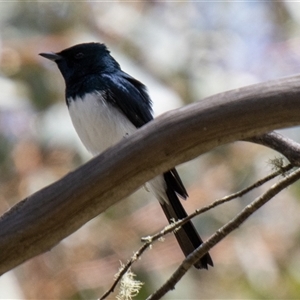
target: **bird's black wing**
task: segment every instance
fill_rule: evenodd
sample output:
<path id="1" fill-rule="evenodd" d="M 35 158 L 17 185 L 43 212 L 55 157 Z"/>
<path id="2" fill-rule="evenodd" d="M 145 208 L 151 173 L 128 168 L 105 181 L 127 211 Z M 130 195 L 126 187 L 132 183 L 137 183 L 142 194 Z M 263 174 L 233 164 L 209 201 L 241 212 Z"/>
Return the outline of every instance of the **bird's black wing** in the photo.
<path id="1" fill-rule="evenodd" d="M 106 81 L 108 86 L 107 91 L 108 100 L 124 113 L 123 114 L 138 128 L 144 125 L 153 119 L 152 112 L 152 102 L 147 92 L 146 86 L 128 74 L 122 71 L 112 75 L 106 75 Z M 176 193 L 184 199 L 186 199 L 188 195 L 186 190 L 176 170 L 177 169 L 171 169 L 165 177 L 168 186 L 173 188 Z"/>
<path id="2" fill-rule="evenodd" d="M 152 110 L 152 102 L 146 90 L 146 86 L 126 73 L 119 71 L 118 73 L 110 74 L 103 75 L 107 86 L 105 92 L 106 92 L 108 101 L 122 111 L 123 114 L 138 128 L 144 125 L 153 119 Z"/>

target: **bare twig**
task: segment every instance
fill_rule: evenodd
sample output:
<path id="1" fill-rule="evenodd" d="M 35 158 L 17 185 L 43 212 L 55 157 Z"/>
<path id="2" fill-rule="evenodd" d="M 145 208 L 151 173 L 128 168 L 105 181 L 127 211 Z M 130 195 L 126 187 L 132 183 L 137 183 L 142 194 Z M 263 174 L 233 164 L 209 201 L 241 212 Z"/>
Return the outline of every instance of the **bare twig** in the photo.
<path id="1" fill-rule="evenodd" d="M 230 221 L 218 230 L 206 241 L 191 254 L 187 257 L 172 275 L 158 290 L 147 298 L 147 300 L 155 300 L 160 299 L 169 291 L 173 290 L 175 286 L 179 281 L 193 265 L 197 261 L 214 246 L 223 239 L 230 233 L 237 228 L 250 216 L 271 199 L 277 194 L 284 189 L 293 183 L 300 179 L 300 169 L 297 170 L 288 175 L 281 180 L 275 184 L 267 191 L 248 205 L 236 216 Z"/>
<path id="2" fill-rule="evenodd" d="M 232 200 L 236 198 L 241 197 L 252 190 L 258 187 L 271 180 L 279 175 L 285 175 L 285 171 L 286 173 L 294 167 L 290 163 L 289 165 L 282 167 L 278 170 L 259 180 L 245 189 L 224 197 L 215 201 L 211 204 L 200 209 L 198 209 L 193 213 L 183 219 L 173 223 L 167 226 L 159 232 L 151 236 L 145 237 L 141 239 L 144 243 L 133 255 L 128 261 L 122 268 L 115 280 L 112 286 L 101 296 L 100 300 L 107 298 L 111 294 L 126 272 L 130 269 L 134 262 L 138 260 L 145 251 L 151 246 L 153 242 L 158 240 L 165 235 L 172 232 L 180 227 L 196 216 L 201 214 L 217 206 Z"/>
<path id="3" fill-rule="evenodd" d="M 158 239 L 167 234 L 172 232 L 180 227 L 189 221 L 194 217 L 199 215 L 220 205 L 230 201 L 236 198 L 241 197 L 252 190 L 258 187 L 271 180 L 279 175 L 284 175 L 294 167 L 290 164 L 274 172 L 259 180 L 253 184 L 248 187 L 237 192 L 219 199 L 208 205 L 196 210 L 185 218 L 177 221 L 167 226 L 161 231 L 154 235 L 149 237 L 142 238 L 142 242 L 143 241 L 147 243 L 150 241 L 152 242 Z"/>
<path id="4" fill-rule="evenodd" d="M 152 241 L 148 240 L 150 241 L 145 242 L 139 250 L 137 250 L 126 264 L 127 265 L 122 266 L 122 267 L 117 276 L 112 286 L 101 296 L 99 300 L 103 300 L 105 299 L 113 292 L 117 285 L 121 280 L 124 275 L 128 272 L 132 265 L 144 252 L 152 243 Z"/>

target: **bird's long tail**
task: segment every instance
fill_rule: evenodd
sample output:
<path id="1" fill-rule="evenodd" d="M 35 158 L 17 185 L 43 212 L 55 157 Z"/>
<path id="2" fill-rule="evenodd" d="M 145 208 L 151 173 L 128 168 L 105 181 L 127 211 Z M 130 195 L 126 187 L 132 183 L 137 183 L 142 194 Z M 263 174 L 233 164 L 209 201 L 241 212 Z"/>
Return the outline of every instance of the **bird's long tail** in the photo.
<path id="1" fill-rule="evenodd" d="M 174 189 L 174 184 L 172 184 L 172 180 L 174 179 L 174 174 L 172 174 L 172 179 L 169 173 L 165 173 L 164 176 L 167 184 L 167 188 L 166 192 L 170 203 L 160 203 L 163 210 L 170 224 L 174 220 L 178 220 L 187 217 L 187 214 L 180 202 L 176 193 Z M 185 256 L 187 256 L 202 244 L 203 242 L 191 221 L 190 221 L 185 224 L 178 230 L 175 232 L 175 236 Z M 208 252 L 199 261 L 194 264 L 194 266 L 199 269 L 203 268 L 208 269 L 208 265 L 213 266 L 213 262 Z M 171 172 L 176 172 L 175 177 L 178 175 L 175 169 Z M 179 181 L 181 179 L 178 177 Z"/>

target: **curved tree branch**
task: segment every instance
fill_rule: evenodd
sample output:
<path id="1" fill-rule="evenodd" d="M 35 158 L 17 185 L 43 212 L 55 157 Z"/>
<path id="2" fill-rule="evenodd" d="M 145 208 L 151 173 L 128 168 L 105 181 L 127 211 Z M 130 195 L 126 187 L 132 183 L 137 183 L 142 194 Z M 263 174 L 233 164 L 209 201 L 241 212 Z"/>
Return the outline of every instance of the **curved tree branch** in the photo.
<path id="1" fill-rule="evenodd" d="M 276 132 L 272 132 L 252 137 L 246 140 L 247 141 L 263 145 L 268 147 L 279 152 L 283 155 L 295 166 L 300 166 L 300 144 L 299 144 L 292 140 Z"/>
<path id="2" fill-rule="evenodd" d="M 48 250 L 93 218 L 104 211 L 109 207 L 130 194 L 148 180 L 180 163 L 184 162 L 223 144 L 238 140 L 244 140 L 251 137 L 263 134 L 277 128 L 289 127 L 300 124 L 300 76 L 293 77 L 259 84 L 211 96 L 201 101 L 171 112 L 164 114 L 140 129 L 134 134 L 55 183 L 30 196 L 16 205 L 0 218 L 0 275 L 28 259 Z"/>

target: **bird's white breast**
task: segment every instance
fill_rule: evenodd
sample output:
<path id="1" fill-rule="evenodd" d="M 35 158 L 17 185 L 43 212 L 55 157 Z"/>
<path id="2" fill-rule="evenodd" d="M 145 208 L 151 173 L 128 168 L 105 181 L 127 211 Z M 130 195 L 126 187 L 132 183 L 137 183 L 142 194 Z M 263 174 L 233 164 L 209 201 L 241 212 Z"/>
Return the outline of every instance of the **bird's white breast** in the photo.
<path id="1" fill-rule="evenodd" d="M 135 126 L 115 107 L 105 101 L 100 92 L 96 92 L 94 93 L 86 94 L 84 97 L 70 98 L 68 100 L 71 119 L 76 131 L 85 147 L 94 155 L 99 154 L 108 148 L 114 145 L 123 138 L 131 134 L 137 130 Z"/>
<path id="2" fill-rule="evenodd" d="M 83 144 L 93 155 L 98 155 L 108 148 L 116 144 L 123 138 L 135 132 L 138 129 L 129 121 L 127 117 L 116 108 L 109 103 L 107 103 L 99 92 L 87 94 L 82 98 L 78 97 L 74 99 L 70 98 L 68 99 L 69 107 L 69 111 L 73 125 Z M 156 197 L 161 202 L 169 202 L 165 192 L 165 183 L 162 176 L 158 176 L 148 182 L 148 188 Z"/>

